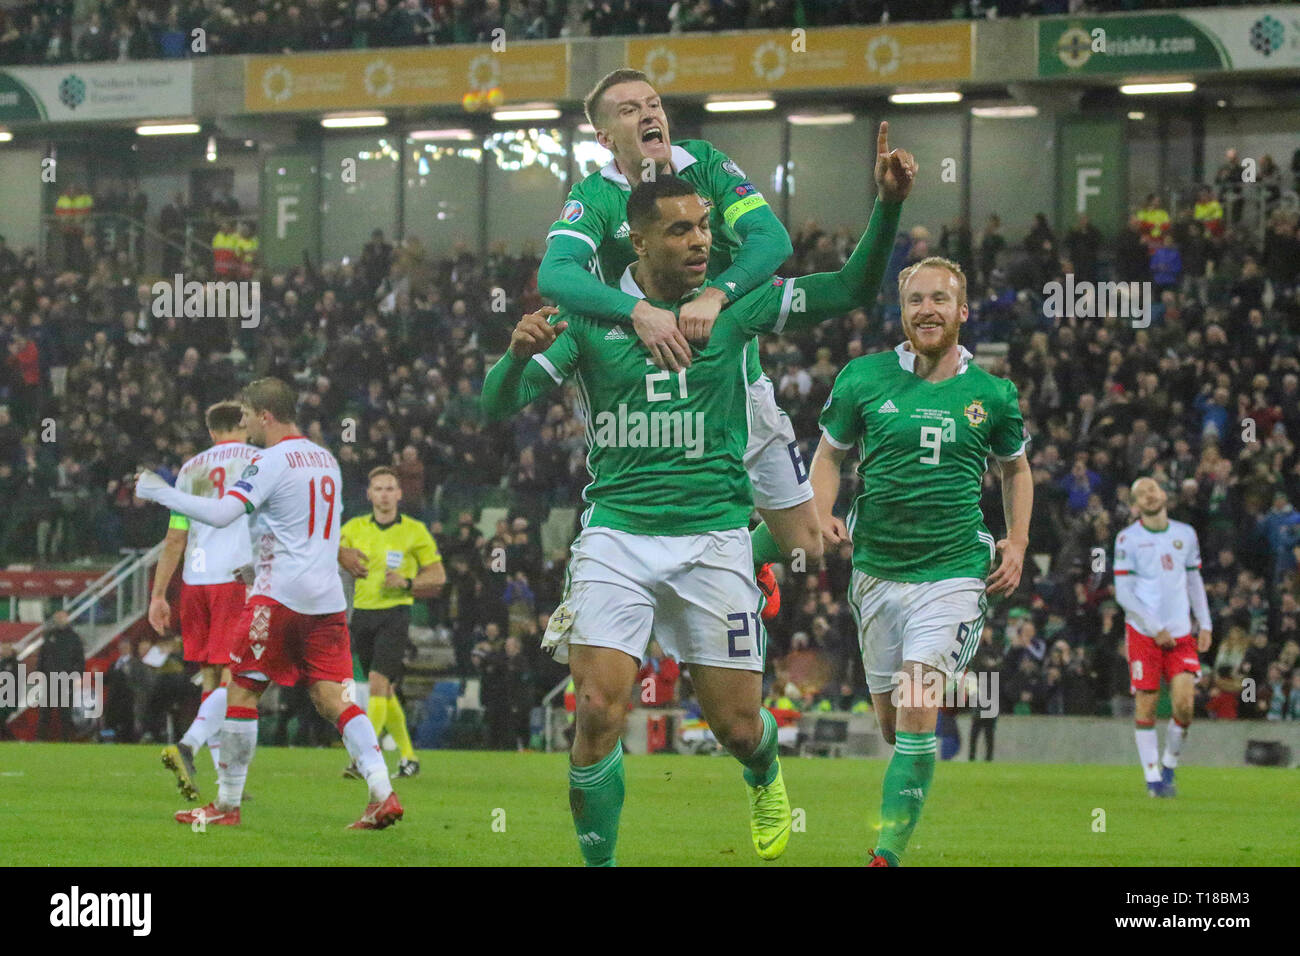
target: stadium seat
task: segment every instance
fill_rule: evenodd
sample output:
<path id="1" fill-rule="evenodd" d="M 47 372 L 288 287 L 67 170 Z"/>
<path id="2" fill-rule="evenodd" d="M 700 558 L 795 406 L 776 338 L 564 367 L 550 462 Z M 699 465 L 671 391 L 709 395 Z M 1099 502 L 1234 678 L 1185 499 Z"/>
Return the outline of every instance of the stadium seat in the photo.
<path id="1" fill-rule="evenodd" d="M 497 522 L 506 519 L 509 510 L 504 507 L 483 507 L 477 525 L 478 531 L 490 540 L 496 533 Z"/>
<path id="2" fill-rule="evenodd" d="M 556 551 L 564 551 L 569 547 L 572 541 L 577 512 L 574 508 L 557 508 L 552 509 L 548 518 L 541 527 L 540 538 L 543 553 L 548 555 Z"/>

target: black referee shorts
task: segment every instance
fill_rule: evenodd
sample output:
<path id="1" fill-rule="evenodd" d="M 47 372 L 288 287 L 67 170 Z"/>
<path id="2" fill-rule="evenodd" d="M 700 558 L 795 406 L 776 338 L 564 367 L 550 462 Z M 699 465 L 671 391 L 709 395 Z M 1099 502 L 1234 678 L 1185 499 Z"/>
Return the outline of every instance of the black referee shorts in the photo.
<path id="1" fill-rule="evenodd" d="M 359 658 L 363 673 L 377 672 L 393 683 L 399 682 L 404 674 L 404 657 L 409 643 L 410 605 L 402 605 L 378 610 L 354 609 L 349 627 L 353 649 Z"/>

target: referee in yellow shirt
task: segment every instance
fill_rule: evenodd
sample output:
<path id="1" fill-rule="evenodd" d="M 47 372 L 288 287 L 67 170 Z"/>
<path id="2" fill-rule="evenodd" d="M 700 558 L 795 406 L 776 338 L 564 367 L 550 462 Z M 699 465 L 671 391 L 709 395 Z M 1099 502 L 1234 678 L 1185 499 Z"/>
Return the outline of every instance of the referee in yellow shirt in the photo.
<path id="1" fill-rule="evenodd" d="M 386 729 L 398 746 L 401 757 L 396 777 L 412 777 L 420 771 L 409 734 L 405 714 L 395 691 L 404 673 L 404 657 L 409 638 L 410 610 L 415 598 L 434 596 L 447 580 L 439 550 L 423 522 L 398 512 L 401 490 L 396 472 L 385 465 L 372 469 L 368 476 L 367 500 L 372 504 L 372 514 L 350 519 L 341 528 L 339 564 L 356 578 L 353 613 L 349 626 L 353 648 L 371 684 L 367 713 L 379 738 Z M 355 775 L 351 766 L 344 776 Z"/>

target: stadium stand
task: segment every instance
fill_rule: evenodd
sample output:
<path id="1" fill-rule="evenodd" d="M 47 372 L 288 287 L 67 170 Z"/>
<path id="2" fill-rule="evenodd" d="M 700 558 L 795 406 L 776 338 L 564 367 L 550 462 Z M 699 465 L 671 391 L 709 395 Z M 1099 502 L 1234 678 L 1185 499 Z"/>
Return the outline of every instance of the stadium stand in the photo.
<path id="1" fill-rule="evenodd" d="M 3 561 L 62 561 L 154 544 L 165 530 L 166 513 L 133 499 L 125 479 L 142 462 L 170 474 L 202 444 L 201 411 L 256 375 L 280 375 L 297 382 L 306 434 L 340 453 L 348 516 L 364 508 L 362 475 L 381 462 L 398 467 L 409 511 L 429 521 L 449 566 L 449 589 L 430 606 L 430 623 L 450 630 L 460 676 L 483 675 L 485 704 L 499 712 L 488 719 L 493 741 L 513 747 L 519 716 L 554 682 L 550 662 L 536 658 L 538 620 L 560 600 L 565 553 L 585 475 L 583 428 L 570 392 L 503 425 L 484 426 L 475 404 L 486 364 L 503 349 L 516 316 L 538 306 L 535 255 L 493 253 L 432 260 L 415 237 L 393 245 L 377 234 L 356 260 L 263 275 L 264 336 L 224 323 L 154 318 L 145 277 L 110 243 L 94 239 L 90 268 L 68 271 L 0 246 L 0 335 L 7 351 L 0 409 L 0 493 L 8 503 L 0 549 Z M 878 307 L 764 346 L 764 364 L 810 455 L 834 372 L 852 357 L 892 347 L 901 335 L 893 284 L 904 265 L 935 251 L 960 261 L 969 272 L 972 315 L 963 339 L 981 361 L 1018 382 L 1031 445 L 1037 500 L 1031 537 L 1034 566 L 985 631 L 980 666 L 999 670 L 1003 713 L 1106 714 L 1129 708 L 1122 626 L 1099 555 L 1108 552 L 1118 529 L 1131 521 L 1127 485 L 1150 474 L 1170 490 L 1172 516 L 1200 528 L 1217 633 L 1197 698 L 1198 712 L 1217 717 L 1300 719 L 1300 511 L 1300 340 L 1300 244 L 1294 212 L 1272 211 L 1261 248 L 1229 217 L 1217 234 L 1203 229 L 1191 204 L 1174 209 L 1166 235 L 1144 240 L 1137 228 L 1112 241 L 1081 224 L 1060 239 L 1042 219 L 1002 242 L 995 222 L 977 237 L 961 222 L 901 234 Z M 821 574 L 788 576 L 781 614 L 772 627 L 772 694 L 804 709 L 849 709 L 864 693 L 851 616 L 842 599 L 850 563 L 840 552 Z M 1119 320 L 1044 319 L 1041 286 L 1068 271 L 1131 269 L 1138 280 L 1164 268 L 1168 250 L 1182 257 L 1145 330 Z M 793 233 L 795 252 L 784 275 L 839 267 L 856 237 L 807 222 Z M 38 439 L 39 423 L 52 416 L 64 424 L 57 457 Z M 996 534 L 1002 518 L 996 483 L 987 476 L 986 520 Z M 506 313 L 483 309 L 495 285 L 507 290 Z M 1125 266 L 1124 242 L 1137 243 L 1147 260 Z M 497 548 L 507 553 L 510 576 L 490 573 Z M 1259 685 L 1254 705 L 1239 703 L 1245 678 Z M 359 440 L 345 441 L 340 429 L 351 419 Z"/>
<path id="2" fill-rule="evenodd" d="M 563 0 L 301 0 L 300 4 L 277 0 L 104 0 L 88 4 L 61 2 L 20 2 L 0 11 L 0 66 L 152 59 L 177 59 L 191 56 L 195 30 L 202 30 L 205 54 L 274 53 L 485 42 L 502 35 L 507 41 L 544 39 L 577 35 L 603 36 L 873 24 L 901 20 L 983 19 L 1177 8 L 1185 5 L 1170 1 L 1137 3 L 1127 0 L 968 0 L 684 0 L 587 0 L 580 10 Z M 1227 0 L 1196 3 L 1203 7 L 1234 5 Z"/>

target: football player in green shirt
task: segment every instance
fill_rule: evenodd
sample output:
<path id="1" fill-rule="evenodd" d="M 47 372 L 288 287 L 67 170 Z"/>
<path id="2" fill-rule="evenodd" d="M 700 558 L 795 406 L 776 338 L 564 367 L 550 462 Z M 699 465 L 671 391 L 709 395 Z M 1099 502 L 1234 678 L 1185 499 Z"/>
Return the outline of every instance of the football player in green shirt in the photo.
<path id="1" fill-rule="evenodd" d="M 570 800 L 581 851 L 589 865 L 612 865 L 624 793 L 621 740 L 628 699 L 651 634 L 689 668 L 701 707 L 716 738 L 742 763 L 751 806 L 751 838 L 761 858 L 775 859 L 789 842 L 791 815 L 777 756 L 775 720 L 760 707 L 765 641 L 747 526 L 752 500 L 743 461 L 748 437 L 748 405 L 744 353 L 754 335 L 810 326 L 874 301 L 891 251 L 901 207 L 915 175 L 915 162 L 902 150 L 889 151 L 882 136 L 876 175 L 879 194 L 867 231 L 841 271 L 775 280 L 741 297 L 723 312 L 688 369 L 659 370 L 626 322 L 610 326 L 578 314 L 541 310 L 518 323 L 507 354 L 488 372 L 481 399 L 488 418 L 500 420 L 571 379 L 584 410 L 592 481 L 584 491 L 583 529 L 572 547 L 564 603 L 553 613 L 543 645 L 563 661 L 568 653 L 577 695 L 576 731 L 570 765 Z M 621 287 L 663 309 L 677 309 L 694 298 L 705 279 L 712 242 L 710 208 L 689 181 L 662 175 L 634 189 L 627 210 L 638 261 L 625 272 Z"/>
<path id="2" fill-rule="evenodd" d="M 733 160 L 704 140 L 672 141 L 661 99 L 643 72 L 624 68 L 609 73 L 585 99 L 586 114 L 599 143 L 614 155 L 606 166 L 574 185 L 559 217 L 547 234 L 548 247 L 538 272 L 538 290 L 563 308 L 610 326 L 628 321 L 658 367 L 675 373 L 691 364 L 690 342 L 706 341 L 721 310 L 771 279 L 793 250 L 787 231 L 758 189 Z M 769 595 L 776 590 L 776 580 L 763 565 L 803 556 L 794 567 L 817 570 L 822 551 L 807 469 L 788 417 L 777 405 L 772 383 L 762 371 L 756 339 L 745 352 L 751 421 L 744 461 L 762 523 L 753 533 L 755 563 L 761 568 L 759 584 Z M 620 285 L 624 270 L 635 260 L 625 211 L 632 185 L 665 173 L 689 180 L 711 205 L 712 250 L 700 294 L 680 307 L 680 318 Z M 779 598 L 765 606 L 764 618 L 770 619 L 779 607 Z"/>
<path id="3" fill-rule="evenodd" d="M 919 816 L 934 775 L 937 711 L 950 678 L 960 680 L 980 642 L 986 607 L 985 593 L 1012 594 L 1019 585 L 1028 541 L 1033 486 L 1016 386 L 981 369 L 958 341 L 960 327 L 967 319 L 966 280 L 958 264 L 932 256 L 905 268 L 898 281 L 906 341 L 894 350 L 855 358 L 839 373 L 820 419 L 822 437 L 811 468 L 815 500 L 828 549 L 850 539 L 854 548 L 849 603 L 857 621 L 864 669 L 882 734 L 895 749 L 884 778 L 880 833 L 870 866 L 897 865 Z M 990 454 L 999 462 L 1007 537 L 996 543 L 983 523 L 980 502 L 982 481 Z M 831 514 L 839 493 L 842 462 L 850 449 L 857 449 L 862 486 L 845 523 Z M 1002 560 L 989 576 L 997 553 Z"/>

